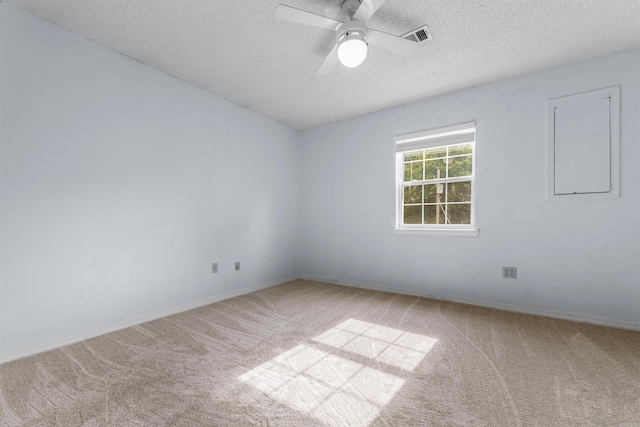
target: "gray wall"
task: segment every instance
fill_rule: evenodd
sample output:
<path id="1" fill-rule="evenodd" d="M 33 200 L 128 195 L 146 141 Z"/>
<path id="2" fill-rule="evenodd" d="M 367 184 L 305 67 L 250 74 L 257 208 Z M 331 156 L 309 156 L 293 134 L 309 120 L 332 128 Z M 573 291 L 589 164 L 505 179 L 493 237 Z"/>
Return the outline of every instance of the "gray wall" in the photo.
<path id="1" fill-rule="evenodd" d="M 301 272 L 303 276 L 423 295 L 521 306 L 640 322 L 640 77 L 640 49 L 636 48 L 430 99 L 314 129 L 301 134 Z M 477 122 L 476 163 L 476 218 L 480 233 L 477 238 L 393 235 L 395 197 L 394 174 L 395 167 L 394 136 L 471 121 Z M 621 85 L 621 198 L 612 200 L 548 202 L 546 196 L 546 99 L 612 86 Z M 501 279 L 501 266 L 517 266 L 518 279 Z"/>
<path id="2" fill-rule="evenodd" d="M 298 203 L 297 196 L 298 133 L 287 127 L 0 3 L 2 16 L 1 89 L 1 225 L 0 352 L 115 324 L 122 320 L 243 288 L 282 280 L 296 275 Z M 219 261 L 220 273 L 211 275 L 211 262 Z M 233 261 L 241 261 L 241 272 L 233 272 Z"/>

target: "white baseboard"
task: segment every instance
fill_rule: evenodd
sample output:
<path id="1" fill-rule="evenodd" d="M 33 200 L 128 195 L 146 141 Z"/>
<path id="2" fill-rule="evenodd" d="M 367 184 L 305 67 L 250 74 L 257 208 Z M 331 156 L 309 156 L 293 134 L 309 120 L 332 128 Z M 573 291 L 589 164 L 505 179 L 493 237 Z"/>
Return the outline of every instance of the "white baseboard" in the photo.
<path id="1" fill-rule="evenodd" d="M 294 280 L 298 279 L 298 275 L 264 283 L 220 294 L 172 307 L 133 317 L 106 327 L 85 331 L 49 340 L 33 345 L 0 353 L 0 364 L 39 353 L 75 343 L 129 327 L 157 319 L 186 311 L 238 296 L 279 285 Z"/>
<path id="2" fill-rule="evenodd" d="M 640 331 L 640 322 L 627 321 L 613 318 L 581 314 L 541 308 L 538 308 L 513 304 L 490 301 L 471 299 L 449 298 L 425 293 L 421 294 L 398 291 L 398 290 L 387 287 L 375 286 L 358 283 L 353 283 L 307 276 L 299 276 L 300 279 L 315 281 L 359 288 L 422 297 L 439 300 L 455 302 L 485 307 L 520 313 L 560 319 L 611 327 Z"/>

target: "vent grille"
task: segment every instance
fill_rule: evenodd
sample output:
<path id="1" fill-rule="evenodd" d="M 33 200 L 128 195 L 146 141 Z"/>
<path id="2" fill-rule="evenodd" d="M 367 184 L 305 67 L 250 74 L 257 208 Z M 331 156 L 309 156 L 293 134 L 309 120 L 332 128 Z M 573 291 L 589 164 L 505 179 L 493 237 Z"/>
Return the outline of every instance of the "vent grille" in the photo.
<path id="1" fill-rule="evenodd" d="M 416 36 L 419 41 L 423 41 L 429 38 L 428 35 L 424 29 L 421 29 L 415 33 Z"/>
<path id="2" fill-rule="evenodd" d="M 432 36 L 427 26 L 425 25 L 418 28 L 400 37 L 419 43 L 425 42 L 432 39 Z"/>

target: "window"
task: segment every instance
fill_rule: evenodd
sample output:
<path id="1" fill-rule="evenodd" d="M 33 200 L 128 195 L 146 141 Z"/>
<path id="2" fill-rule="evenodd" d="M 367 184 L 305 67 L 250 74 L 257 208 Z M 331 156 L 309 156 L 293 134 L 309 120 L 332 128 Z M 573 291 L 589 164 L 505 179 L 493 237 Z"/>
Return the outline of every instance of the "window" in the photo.
<path id="1" fill-rule="evenodd" d="M 474 227 L 473 196 L 475 123 L 467 123 L 413 134 L 396 137 L 397 177 L 397 218 L 396 231 L 403 234 L 457 234 L 471 236 L 476 236 L 479 232 Z"/>

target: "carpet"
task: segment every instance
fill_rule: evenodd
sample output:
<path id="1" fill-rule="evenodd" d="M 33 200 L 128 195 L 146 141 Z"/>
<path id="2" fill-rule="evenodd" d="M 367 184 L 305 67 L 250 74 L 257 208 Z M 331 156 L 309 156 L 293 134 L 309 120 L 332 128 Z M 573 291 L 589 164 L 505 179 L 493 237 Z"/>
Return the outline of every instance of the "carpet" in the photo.
<path id="1" fill-rule="evenodd" d="M 178 314 L 0 365 L 0 426 L 355 426 L 640 426 L 640 332 L 604 327 L 430 299 L 301 280 L 295 281 Z"/>

